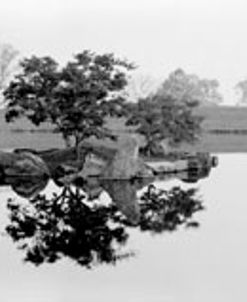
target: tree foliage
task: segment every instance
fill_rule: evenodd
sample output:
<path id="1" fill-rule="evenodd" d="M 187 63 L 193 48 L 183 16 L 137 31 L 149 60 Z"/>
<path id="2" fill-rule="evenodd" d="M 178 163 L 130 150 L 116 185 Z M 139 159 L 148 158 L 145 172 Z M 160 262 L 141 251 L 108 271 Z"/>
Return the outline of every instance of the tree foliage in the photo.
<path id="1" fill-rule="evenodd" d="M 161 151 L 159 146 L 163 140 L 167 140 L 170 145 L 176 145 L 182 142 L 187 142 L 192 143 L 197 139 L 201 131 L 201 125 L 202 117 L 193 114 L 193 109 L 196 103 L 190 103 L 178 101 L 171 98 L 158 95 L 143 99 L 141 99 L 136 105 L 132 105 L 132 114 L 126 123 L 129 125 L 137 125 L 136 131 L 146 138 L 146 144 L 143 150 L 144 154 L 148 156 L 154 156 Z"/>
<path id="2" fill-rule="evenodd" d="M 245 79 L 237 83 L 237 85 L 235 87 L 236 92 L 240 95 L 240 98 L 238 102 L 238 105 L 246 105 L 247 103 L 247 79 Z"/>
<path id="3" fill-rule="evenodd" d="M 158 91 L 158 94 L 166 98 L 170 97 L 179 101 L 183 101 L 192 102 L 196 101 L 202 105 L 216 105 L 223 101 L 222 95 L 218 91 L 219 86 L 219 82 L 217 80 L 205 79 L 201 79 L 197 76 L 193 74 L 186 74 L 182 69 L 178 69 L 168 75 L 170 76 L 165 80 Z"/>
<path id="4" fill-rule="evenodd" d="M 68 62 L 65 67 L 60 68 L 57 62 L 50 57 L 40 57 L 33 56 L 22 61 L 21 66 L 22 72 L 16 76 L 4 92 L 5 97 L 8 102 L 6 116 L 8 122 L 25 115 L 31 122 L 37 125 L 47 121 L 55 125 L 57 131 L 61 133 L 65 139 L 74 137 L 76 145 L 83 139 L 93 136 L 99 137 L 112 136 L 104 129 L 105 117 L 108 115 L 121 115 L 121 107 L 124 102 L 121 92 L 127 84 L 127 72 L 134 68 L 132 64 L 114 57 L 114 54 L 107 54 L 99 55 L 89 51 L 85 51 L 74 56 L 73 60 Z"/>

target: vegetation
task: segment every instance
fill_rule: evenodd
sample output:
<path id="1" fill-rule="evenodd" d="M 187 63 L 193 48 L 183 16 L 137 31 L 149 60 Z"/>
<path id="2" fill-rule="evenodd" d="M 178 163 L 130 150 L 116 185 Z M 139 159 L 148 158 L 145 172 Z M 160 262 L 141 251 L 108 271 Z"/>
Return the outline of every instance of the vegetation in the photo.
<path id="1" fill-rule="evenodd" d="M 127 83 L 127 72 L 133 69 L 133 65 L 123 60 L 115 58 L 113 54 L 107 54 L 99 55 L 89 51 L 85 51 L 74 56 L 74 60 L 70 62 L 63 68 L 59 68 L 58 63 L 50 57 L 43 57 L 41 58 L 34 56 L 28 59 L 24 59 L 21 63 L 22 72 L 16 76 L 4 92 L 5 99 L 9 102 L 7 104 L 6 119 L 8 123 L 18 118 L 24 116 L 28 118 L 33 124 L 38 125 L 45 122 L 49 122 L 55 125 L 57 132 L 62 133 L 63 137 L 69 146 L 70 139 L 73 138 L 74 144 L 78 145 L 80 141 L 91 136 L 96 136 L 97 138 L 108 137 L 112 138 L 112 134 L 104 128 L 105 122 L 105 117 L 112 115 L 122 115 L 122 105 L 125 99 L 120 95 Z"/>
<path id="2" fill-rule="evenodd" d="M 190 75 L 179 69 L 172 73 L 156 93 L 140 99 L 135 103 L 127 101 L 126 89 L 128 85 L 128 73 L 135 67 L 126 61 L 118 59 L 112 54 L 99 55 L 89 51 L 85 51 L 78 54 L 61 69 L 58 64 L 52 57 L 33 57 L 23 60 L 20 65 L 22 70 L 8 86 L 3 94 L 7 102 L 6 121 L 11 122 L 21 117 L 25 117 L 37 126 L 43 123 L 48 122 L 55 125 L 55 131 L 61 133 L 68 147 L 72 144 L 78 146 L 81 141 L 92 136 L 99 138 L 114 137 L 112 133 L 106 126 L 106 120 L 110 115 L 119 117 L 125 115 L 127 119 L 127 125 L 136 125 L 136 132 L 146 137 L 146 145 L 142 150 L 146 157 L 164 153 L 161 144 L 172 145 L 176 146 L 183 142 L 192 143 L 198 138 L 201 131 L 202 118 L 194 112 L 198 104 L 217 103 L 221 101 L 221 97 L 217 90 L 219 82 L 212 80 L 200 79 L 194 75 Z"/>
<path id="3" fill-rule="evenodd" d="M 0 44 L 0 102 L 3 102 L 3 96 L 2 94 L 15 70 L 17 67 L 16 60 L 15 60 L 18 54 L 18 52 L 12 45 L 8 44 Z"/>
<path id="4" fill-rule="evenodd" d="M 240 97 L 239 98 L 238 105 L 246 105 L 247 103 L 247 79 L 245 79 L 237 83 L 237 86 L 236 84 L 235 89 L 237 93 Z"/>
<path id="5" fill-rule="evenodd" d="M 9 44 L 0 44 L 0 89 L 2 90 L 5 86 L 7 84 L 7 80 L 8 80 L 13 70 L 13 65 L 12 67 L 13 62 L 18 54 L 18 51 L 13 47 Z"/>
<path id="6" fill-rule="evenodd" d="M 133 106 L 131 116 L 126 123 L 129 125 L 137 125 L 137 132 L 145 137 L 146 141 L 146 145 L 142 150 L 144 154 L 149 157 L 157 155 L 164 152 L 161 146 L 162 141 L 166 140 L 169 145 L 177 145 L 184 141 L 190 143 L 195 141 L 200 133 L 201 129 L 201 125 L 202 117 L 193 114 L 193 109 L 197 104 L 196 102 L 190 103 L 176 100 L 169 97 L 165 97 L 158 95 L 156 95 L 148 98 L 139 100 L 136 106 Z"/>
<path id="7" fill-rule="evenodd" d="M 192 102 L 196 101 L 201 105 L 217 105 L 223 101 L 222 95 L 218 91 L 219 86 L 219 82 L 217 80 L 205 79 L 200 79 L 197 75 L 191 74 L 187 74 L 181 69 L 177 69 L 169 75 L 169 76 L 164 82 L 158 90 L 158 94 L 165 98 L 170 97 L 179 101 L 183 101 Z"/>

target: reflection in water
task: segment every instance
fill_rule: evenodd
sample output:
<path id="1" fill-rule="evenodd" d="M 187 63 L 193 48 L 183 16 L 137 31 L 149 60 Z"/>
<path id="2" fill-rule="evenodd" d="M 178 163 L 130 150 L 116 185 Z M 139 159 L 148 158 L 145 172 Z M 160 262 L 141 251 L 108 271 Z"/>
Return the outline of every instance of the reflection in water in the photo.
<path id="1" fill-rule="evenodd" d="M 84 203 L 85 199 L 84 193 L 80 190 L 69 187 L 65 187 L 60 194 L 54 194 L 52 198 L 48 198 L 44 195 L 39 195 L 29 201 L 28 205 L 19 204 L 13 199 L 8 199 L 8 207 L 10 211 L 10 216 L 11 224 L 7 226 L 6 230 L 13 240 L 21 242 L 20 247 L 26 251 L 26 260 L 34 263 L 38 265 L 44 262 L 54 262 L 63 256 L 67 256 L 73 259 L 81 265 L 88 266 L 94 262 L 103 263 L 101 262 L 112 263 L 122 256 L 117 254 L 117 249 L 127 240 L 127 235 L 121 223 L 114 223 L 117 219 L 117 212 L 115 206 L 105 207 L 93 203 L 89 204 Z M 115 243 L 117 248 L 113 248 Z"/>
<path id="2" fill-rule="evenodd" d="M 137 191 L 148 185 L 154 179 L 137 179 L 132 181 L 124 180 L 101 180 L 101 184 L 105 191 L 108 193 L 112 200 L 116 205 L 119 211 L 126 216 L 128 222 L 132 225 L 137 225 L 140 221 L 140 206 L 137 195 Z"/>
<path id="3" fill-rule="evenodd" d="M 194 165 L 192 160 L 190 169 L 181 173 L 156 175 L 156 178 L 141 178 L 129 180 L 109 180 L 90 177 L 86 179 L 72 176 L 71 181 L 64 184 L 58 179 L 53 179 L 60 187 L 60 193 L 55 193 L 50 197 L 44 193 L 40 193 L 47 184 L 47 180 L 11 178 L 4 181 L 9 184 L 16 193 L 22 197 L 28 199 L 26 203 L 13 198 L 8 200 L 8 209 L 10 213 L 10 224 L 5 228 L 7 232 L 25 253 L 25 260 L 37 265 L 47 262 L 52 263 L 65 256 L 72 259 L 82 266 L 88 267 L 102 263 L 114 264 L 119 260 L 133 255 L 133 253 L 126 251 L 124 247 L 129 239 L 131 228 L 152 233 L 161 233 L 165 231 L 175 231 L 181 225 L 188 227 L 198 227 L 199 223 L 192 218 L 194 213 L 204 209 L 202 202 L 197 196 L 197 190 L 193 188 L 185 190 L 178 186 L 168 190 L 157 189 L 152 183 L 156 180 L 178 178 L 186 182 L 195 182 L 209 175 L 212 166 L 206 156 L 206 162 Z M 107 204 L 100 202 L 100 196 L 103 191 L 107 192 L 113 202 Z M 137 192 L 145 187 L 147 188 L 140 197 Z"/>
<path id="4" fill-rule="evenodd" d="M 14 191 L 20 196 L 25 198 L 29 198 L 33 197 L 37 195 L 43 190 L 44 190 L 48 183 L 49 179 L 47 178 L 31 177 L 33 178 L 27 177 L 10 177 L 5 179 L 5 183 L 12 186 L 13 191 Z"/>
<path id="5" fill-rule="evenodd" d="M 176 230 L 178 226 L 184 224 L 188 227 L 198 227 L 200 223 L 192 220 L 193 214 L 196 212 L 204 209 L 204 207 L 201 200 L 194 197 L 196 196 L 197 190 L 193 188 L 187 190 L 183 190 L 179 187 L 174 187 L 168 191 L 164 190 L 157 190 L 154 185 L 150 185 L 148 189 L 141 197 L 141 214 L 140 227 L 142 231 L 150 231 L 156 233 L 160 233 L 163 231 L 172 231 Z"/>
<path id="6" fill-rule="evenodd" d="M 114 264 L 119 260 L 131 256 L 131 252 L 123 250 L 129 236 L 131 228 L 135 227 L 141 231 L 148 231 L 152 233 L 161 233 L 165 231 L 174 231 L 181 225 L 196 227 L 200 224 L 193 220 L 193 213 L 203 209 L 202 202 L 196 195 L 196 189 L 183 190 L 180 186 L 167 190 L 160 190 L 151 184 L 139 199 L 137 196 L 137 190 L 148 184 L 139 180 L 130 182 L 102 180 L 95 183 L 95 179 L 93 184 L 88 181 L 82 189 L 73 185 L 64 187 L 60 193 L 49 198 L 44 194 L 39 194 L 25 203 L 12 199 L 8 199 L 8 208 L 10 212 L 10 224 L 5 228 L 7 232 L 25 253 L 25 260 L 37 265 L 47 262 L 51 263 L 65 256 L 69 257 L 81 265 L 87 267 L 102 263 Z M 113 202 L 107 205 L 99 202 L 92 198 L 91 189 L 98 192 L 100 187 L 108 192 Z"/>

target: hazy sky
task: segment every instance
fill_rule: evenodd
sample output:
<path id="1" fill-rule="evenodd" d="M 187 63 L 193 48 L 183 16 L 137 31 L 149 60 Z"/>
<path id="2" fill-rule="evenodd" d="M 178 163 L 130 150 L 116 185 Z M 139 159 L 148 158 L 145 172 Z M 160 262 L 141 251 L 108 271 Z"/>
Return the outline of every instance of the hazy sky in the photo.
<path id="1" fill-rule="evenodd" d="M 71 55 L 84 49 L 89 49 L 99 52 L 113 52 L 120 56 L 135 62 L 139 67 L 140 72 L 164 79 L 170 72 L 179 67 L 183 68 L 187 73 L 195 73 L 201 77 L 216 78 L 220 80 L 226 103 L 235 103 L 232 94 L 234 85 L 240 80 L 247 77 L 247 2 L 242 0 L 94 0 L 9 0 L 0 2 L 0 42 L 9 42 L 26 55 L 34 54 L 41 55 L 49 54 L 62 61 L 69 59 Z"/>

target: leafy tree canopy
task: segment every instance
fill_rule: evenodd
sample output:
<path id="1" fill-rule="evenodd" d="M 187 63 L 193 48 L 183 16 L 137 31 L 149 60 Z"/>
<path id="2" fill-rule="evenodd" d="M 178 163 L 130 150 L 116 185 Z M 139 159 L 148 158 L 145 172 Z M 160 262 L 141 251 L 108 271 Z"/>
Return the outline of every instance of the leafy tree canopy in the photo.
<path id="1" fill-rule="evenodd" d="M 8 102 L 6 116 L 8 122 L 25 115 L 34 125 L 39 125 L 44 122 L 50 122 L 56 126 L 56 130 L 62 134 L 64 138 L 74 137 L 76 145 L 83 139 L 94 135 L 97 137 L 112 136 L 104 128 L 105 117 L 108 115 L 122 115 L 122 105 L 125 101 L 121 94 L 121 92 L 127 84 L 127 72 L 135 67 L 126 61 L 115 58 L 113 54 L 107 54 L 99 55 L 89 51 L 85 51 L 74 56 L 73 60 L 67 63 L 65 67 L 60 68 L 57 62 L 51 57 L 40 57 L 33 56 L 22 61 L 21 66 L 22 72 L 16 76 L 4 92 L 5 97 Z"/>
<path id="2" fill-rule="evenodd" d="M 145 99 L 140 99 L 136 105 L 132 105 L 132 114 L 126 123 L 129 125 L 137 125 L 137 132 L 146 138 L 146 145 L 143 150 L 144 154 L 148 156 L 153 156 L 162 151 L 160 145 L 163 140 L 167 140 L 170 145 L 176 145 L 182 142 L 194 142 L 199 136 L 201 129 L 201 125 L 202 117 L 193 114 L 193 109 L 196 103 L 181 102 L 170 97 L 165 97 L 160 95 L 156 95 Z"/>
<path id="3" fill-rule="evenodd" d="M 217 80 L 205 79 L 201 79 L 197 76 L 193 74 L 187 74 L 181 69 L 177 69 L 169 75 L 168 79 L 165 80 L 158 91 L 158 94 L 166 98 L 169 97 L 181 101 L 181 100 L 189 102 L 197 101 L 200 105 L 216 105 L 223 101 L 222 95 L 218 91 L 219 86 L 219 82 Z"/>

